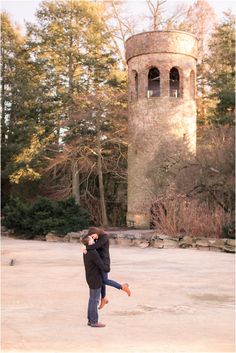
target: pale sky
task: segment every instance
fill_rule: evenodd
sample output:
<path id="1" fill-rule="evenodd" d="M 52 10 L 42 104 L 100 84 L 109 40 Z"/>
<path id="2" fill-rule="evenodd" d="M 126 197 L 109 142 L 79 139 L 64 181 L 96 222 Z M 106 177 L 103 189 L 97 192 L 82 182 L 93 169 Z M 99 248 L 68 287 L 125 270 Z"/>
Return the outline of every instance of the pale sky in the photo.
<path id="1" fill-rule="evenodd" d="M 1 10 L 6 10 L 10 16 L 13 22 L 18 24 L 24 31 L 24 21 L 34 22 L 34 14 L 39 6 L 40 0 L 1 0 Z M 221 17 L 223 16 L 223 12 L 230 9 L 235 12 L 236 9 L 235 0 L 208 0 L 209 5 L 212 6 L 218 16 Z M 128 3 L 129 12 L 137 16 L 139 15 L 143 15 L 144 10 L 144 6 L 145 0 L 129 0 Z M 174 7 L 179 3 L 183 3 L 189 6 L 195 2 L 195 0 L 168 0 L 168 8 L 172 9 Z"/>

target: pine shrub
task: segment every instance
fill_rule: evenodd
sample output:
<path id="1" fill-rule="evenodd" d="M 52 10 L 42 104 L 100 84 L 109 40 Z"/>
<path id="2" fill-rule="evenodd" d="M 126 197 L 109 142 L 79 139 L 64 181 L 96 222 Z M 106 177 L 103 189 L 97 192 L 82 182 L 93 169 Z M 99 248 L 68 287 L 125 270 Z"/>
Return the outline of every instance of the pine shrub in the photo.
<path id="1" fill-rule="evenodd" d="M 75 203 L 74 198 L 70 198 L 64 201 L 54 201 L 47 198 L 41 198 L 34 204 L 30 206 L 24 203 L 18 198 L 12 198 L 3 210 L 4 218 L 3 224 L 8 228 L 13 230 L 17 234 L 24 234 L 33 236 L 38 235 L 45 235 L 49 232 L 53 231 L 61 235 L 65 234 L 72 231 L 77 231 L 88 228 L 90 221 L 89 213 L 79 205 Z"/>

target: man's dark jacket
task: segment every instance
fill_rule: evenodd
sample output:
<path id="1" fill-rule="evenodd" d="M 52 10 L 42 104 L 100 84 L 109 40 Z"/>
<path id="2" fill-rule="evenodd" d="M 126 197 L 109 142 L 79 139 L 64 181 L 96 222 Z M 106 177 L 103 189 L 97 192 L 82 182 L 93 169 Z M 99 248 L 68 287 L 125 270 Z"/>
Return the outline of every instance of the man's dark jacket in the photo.
<path id="1" fill-rule="evenodd" d="M 86 248 L 88 250 L 94 250 L 96 249 L 102 260 L 108 267 L 108 270 L 104 272 L 110 272 L 110 263 L 109 244 L 109 239 L 108 235 L 104 233 L 104 234 L 99 235 L 99 236 L 96 242 L 92 245 L 87 245 Z"/>
<path id="2" fill-rule="evenodd" d="M 88 250 L 86 254 L 83 254 L 84 266 L 85 266 L 86 280 L 90 289 L 97 289 L 102 287 L 102 282 L 103 284 L 102 277 L 102 271 L 103 271 L 107 272 L 108 268 L 109 267 L 105 264 L 104 264 L 96 250 Z"/>

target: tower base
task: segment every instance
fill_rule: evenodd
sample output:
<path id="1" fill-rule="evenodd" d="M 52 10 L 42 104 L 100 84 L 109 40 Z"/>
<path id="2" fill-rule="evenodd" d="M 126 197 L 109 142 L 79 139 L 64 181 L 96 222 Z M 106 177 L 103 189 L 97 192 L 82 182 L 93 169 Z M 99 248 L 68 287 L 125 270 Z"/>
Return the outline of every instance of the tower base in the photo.
<path id="1" fill-rule="evenodd" d="M 127 215 L 127 226 L 130 227 L 138 229 L 150 229 L 150 215 L 148 214 L 142 213 L 138 213 L 128 212 Z"/>

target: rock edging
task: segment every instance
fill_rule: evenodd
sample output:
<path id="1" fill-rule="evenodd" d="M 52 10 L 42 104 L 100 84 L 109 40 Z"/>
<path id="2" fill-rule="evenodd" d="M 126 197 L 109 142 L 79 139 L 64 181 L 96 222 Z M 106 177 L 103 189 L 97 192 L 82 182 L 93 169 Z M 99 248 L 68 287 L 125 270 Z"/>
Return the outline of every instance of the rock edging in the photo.
<path id="1" fill-rule="evenodd" d="M 192 249 L 208 251 L 214 251 L 231 253 L 235 253 L 235 239 L 230 239 L 224 238 L 220 239 L 210 238 L 197 237 L 193 237 L 186 235 L 179 235 L 175 237 L 157 233 L 157 231 L 124 230 L 126 231 L 108 231 L 111 245 L 128 246 L 137 246 L 144 249 L 144 248 L 151 247 L 159 249 L 168 249 L 173 248 Z M 61 237 L 52 233 L 46 234 L 46 241 L 53 242 L 61 242 L 80 243 L 83 236 L 87 234 L 87 230 L 76 232 L 70 232 L 65 237 Z"/>
<path id="2" fill-rule="evenodd" d="M 171 249 L 175 248 L 188 249 L 193 249 L 207 251 L 213 251 L 231 253 L 235 253 L 235 239 L 221 238 L 221 239 L 198 237 L 192 237 L 188 235 L 184 235 L 170 236 L 158 233 L 156 230 L 139 230 L 131 229 L 133 230 L 113 231 L 108 231 L 111 245 L 125 246 L 127 247 L 132 246 L 136 246 L 143 249 L 150 247 L 161 249 Z M 76 232 L 71 232 L 63 236 L 58 235 L 53 232 L 48 233 L 46 236 L 41 236 L 35 237 L 35 240 L 45 240 L 49 242 L 61 242 L 80 243 L 83 236 L 87 234 L 88 229 Z M 3 226 L 1 226 L 1 232 L 2 236 L 12 236 L 14 233 Z"/>

